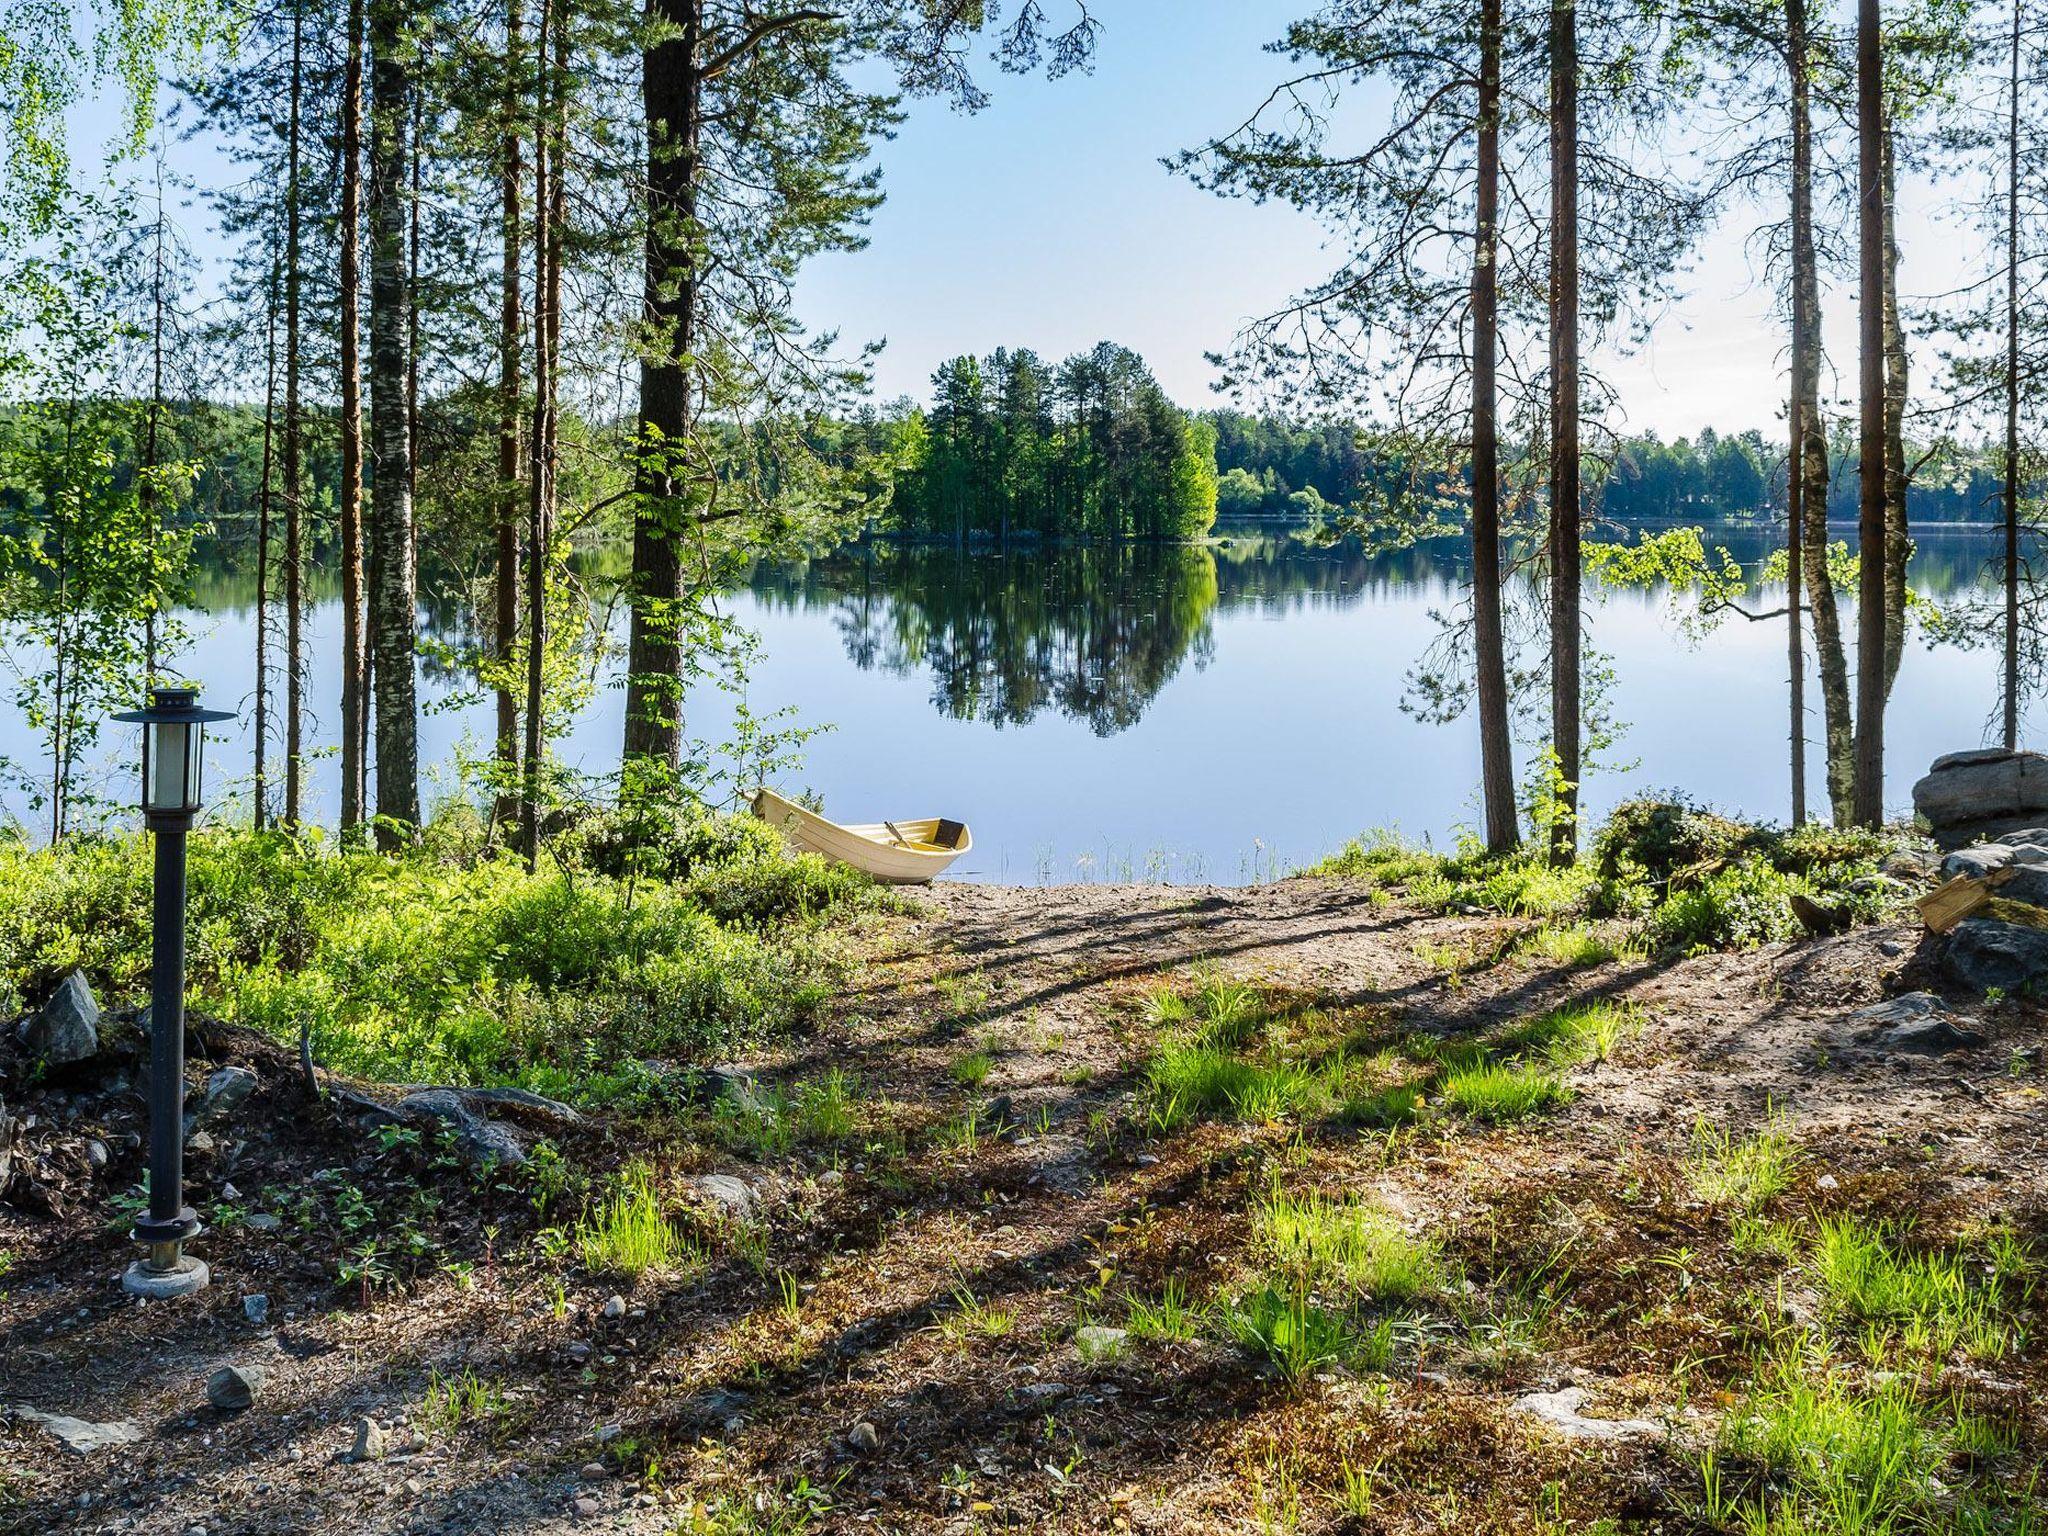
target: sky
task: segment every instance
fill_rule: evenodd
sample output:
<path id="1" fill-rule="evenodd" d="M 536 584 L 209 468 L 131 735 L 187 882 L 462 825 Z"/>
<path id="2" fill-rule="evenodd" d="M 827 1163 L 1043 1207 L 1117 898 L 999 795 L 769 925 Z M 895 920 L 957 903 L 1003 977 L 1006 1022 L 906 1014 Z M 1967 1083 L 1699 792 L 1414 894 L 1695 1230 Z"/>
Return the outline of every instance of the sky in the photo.
<path id="1" fill-rule="evenodd" d="M 1005 76 L 984 59 L 979 76 L 994 98 L 983 112 L 965 115 L 939 100 L 912 101 L 900 133 L 877 150 L 887 195 L 862 250 L 817 258 L 799 281 L 798 310 L 814 328 L 839 332 L 844 351 L 881 339 L 877 396 L 926 398 L 931 374 L 947 357 L 1023 345 L 1055 360 L 1108 339 L 1141 353 L 1173 397 L 1189 408 L 1219 403 L 1207 354 L 1229 348 L 1233 334 L 1339 264 L 1314 223 L 1286 206 L 1222 198 L 1166 171 L 1160 160 L 1236 126 L 1290 67 L 1263 49 L 1311 0 L 1092 0 L 1103 29 L 1094 70 L 1057 79 Z M 1618 387 L 1623 429 L 1691 437 L 1703 428 L 1776 430 L 1785 391 L 1782 324 L 1754 274 L 1739 231 L 1758 222 L 1753 210 L 1736 209 L 1700 247 L 1684 298 L 1660 318 L 1653 340 L 1635 356 L 1596 353 L 1588 360 Z M 1937 218 L 1948 195 L 1909 180 L 1900 189 L 1903 290 L 1909 295 L 1952 287 L 1967 269 L 1974 243 Z M 203 133 L 173 147 L 174 162 L 203 182 L 233 174 Z M 1853 294 L 1838 288 L 1827 297 L 1827 338 L 1837 358 L 1850 359 L 1854 342 Z M 77 114 L 77 141 L 84 152 L 112 123 L 103 100 Z M 196 207 L 185 213 L 193 245 L 217 260 L 220 249 Z M 1930 359 L 1920 356 L 1914 377 L 1927 379 Z"/>
<path id="2" fill-rule="evenodd" d="M 1164 170 L 1159 160 L 1234 127 L 1287 72 L 1286 60 L 1260 51 L 1309 6 L 1302 0 L 1095 0 L 1104 28 L 1093 73 L 1050 81 L 985 73 L 995 101 L 970 117 L 933 101 L 914 102 L 899 136 L 879 153 L 889 200 L 875 218 L 866 250 L 819 260 L 798 290 L 804 316 L 853 340 L 887 339 L 878 372 L 879 395 L 925 397 L 931 372 L 949 356 L 1020 344 L 1057 358 L 1109 338 L 1141 353 L 1176 400 L 1190 407 L 1217 403 L 1205 354 L 1226 349 L 1237 328 L 1336 266 L 1315 224 L 1288 207 L 1219 198 Z M 1721 228 L 1702 245 L 1687 297 L 1663 317 L 1653 343 L 1633 358 L 1608 354 L 1594 360 L 1619 388 L 1628 428 L 1673 436 L 1774 425 L 1784 393 L 1782 328 L 1734 230 Z M 1933 291 L 1955 280 L 1967 246 L 1934 222 L 1938 196 L 1910 182 L 1900 191 L 1904 291 Z M 1854 346 L 1853 294 L 1835 293 L 1829 303 L 1830 338 L 1843 359 Z"/>

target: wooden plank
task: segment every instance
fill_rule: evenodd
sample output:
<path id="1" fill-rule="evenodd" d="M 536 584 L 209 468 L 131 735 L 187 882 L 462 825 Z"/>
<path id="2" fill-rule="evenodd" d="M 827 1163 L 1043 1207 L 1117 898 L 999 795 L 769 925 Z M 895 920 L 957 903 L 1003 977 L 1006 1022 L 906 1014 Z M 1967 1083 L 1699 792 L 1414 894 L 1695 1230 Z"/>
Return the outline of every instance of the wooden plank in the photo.
<path id="1" fill-rule="evenodd" d="M 1995 889 L 2013 877 L 2015 869 L 2007 866 L 1984 877 L 1960 876 L 1948 881 L 1918 901 L 1916 905 L 1926 927 L 1937 934 L 1947 933 L 1964 920 L 1983 911 L 1993 902 Z M 2004 906 L 2016 907 L 2022 904 L 2005 902 Z"/>

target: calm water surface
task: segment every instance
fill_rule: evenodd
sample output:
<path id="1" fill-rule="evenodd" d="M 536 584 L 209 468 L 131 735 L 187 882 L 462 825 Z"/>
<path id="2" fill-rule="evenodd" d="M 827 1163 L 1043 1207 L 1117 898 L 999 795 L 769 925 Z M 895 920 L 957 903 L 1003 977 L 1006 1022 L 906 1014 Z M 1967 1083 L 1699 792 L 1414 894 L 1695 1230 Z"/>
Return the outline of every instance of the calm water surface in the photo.
<path id="1" fill-rule="evenodd" d="M 727 602 L 762 643 L 745 697 L 756 715 L 786 708 L 828 731 L 812 739 L 782 787 L 816 791 L 839 820 L 945 814 L 971 823 L 977 847 L 956 873 L 989 881 L 1156 878 L 1244 883 L 1314 859 L 1365 827 L 1388 827 L 1441 842 L 1477 821 L 1477 744 L 1471 721 L 1428 725 L 1403 712 L 1404 681 L 1437 630 L 1433 618 L 1464 601 L 1455 547 L 1371 559 L 1271 532 L 1245 532 L 1212 549 L 1066 549 L 1007 555 L 878 547 L 763 571 Z M 1780 820 L 1789 812 L 1783 624 L 1733 621 L 1695 642 L 1663 594 L 1608 594 L 1593 608 L 1590 638 L 1613 662 L 1612 710 L 1627 727 L 1611 769 L 1586 786 L 1595 814 L 1638 790 L 1679 786 L 1728 810 Z M 1901 669 L 1890 712 L 1888 806 L 1907 809 L 1911 783 L 1937 753 L 1983 744 L 1997 703 L 1994 655 L 1929 648 L 1915 640 Z M 253 587 L 224 578 L 206 587 L 183 668 L 218 706 L 246 708 L 254 677 Z M 454 791 L 458 755 L 487 750 L 490 706 L 454 699 L 451 680 L 423 662 L 422 750 L 433 793 Z M 309 613 L 315 811 L 334 810 L 338 607 L 328 599 Z M 1997 545 L 1985 532 L 1923 531 L 1912 575 L 1920 591 L 1947 603 L 1990 588 Z M 624 697 L 606 677 L 577 716 L 563 751 L 592 774 L 615 767 Z M 251 757 L 246 726 L 227 728 L 208 756 L 215 798 L 246 787 Z M 690 735 L 721 740 L 732 718 L 732 697 L 707 687 L 690 699 Z M 12 705 L 0 705 L 0 754 L 33 765 L 38 748 Z M 1732 528 L 1716 535 L 1747 562 L 1762 558 L 1766 535 Z M 104 754 L 115 794 L 132 740 L 110 729 Z M 429 630 L 458 640 L 459 616 L 430 607 Z M 1809 794 L 1819 795 L 1818 747 L 1809 752 Z M 18 794 L 5 809 L 35 824 Z"/>

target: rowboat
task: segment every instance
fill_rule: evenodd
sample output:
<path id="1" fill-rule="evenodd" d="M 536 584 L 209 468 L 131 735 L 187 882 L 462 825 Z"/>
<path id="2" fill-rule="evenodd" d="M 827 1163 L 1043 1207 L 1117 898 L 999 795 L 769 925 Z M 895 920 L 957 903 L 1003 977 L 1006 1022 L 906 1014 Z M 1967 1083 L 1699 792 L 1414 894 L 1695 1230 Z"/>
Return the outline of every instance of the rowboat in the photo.
<path id="1" fill-rule="evenodd" d="M 937 877 L 972 847 L 971 834 L 965 824 L 940 817 L 850 825 L 837 824 L 764 787 L 756 792 L 752 808 L 756 816 L 778 827 L 793 846 L 860 869 L 878 881 L 891 884 L 924 884 Z"/>

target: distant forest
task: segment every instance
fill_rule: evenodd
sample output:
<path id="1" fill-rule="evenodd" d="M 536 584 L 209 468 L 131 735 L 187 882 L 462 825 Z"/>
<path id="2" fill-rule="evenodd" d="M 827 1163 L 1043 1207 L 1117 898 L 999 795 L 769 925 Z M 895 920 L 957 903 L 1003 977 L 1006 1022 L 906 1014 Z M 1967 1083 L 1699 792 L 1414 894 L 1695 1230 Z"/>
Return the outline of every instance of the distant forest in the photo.
<path id="1" fill-rule="evenodd" d="M 834 497 L 883 534 L 923 540 L 997 542 L 1053 537 L 1182 540 L 1202 537 L 1218 518 L 1310 521 L 1358 505 L 1375 485 L 1403 479 L 1403 466 L 1373 456 L 1368 438 L 1346 422 L 1303 423 L 1227 409 L 1188 412 L 1170 401 L 1137 354 L 1107 343 L 1054 365 L 1025 348 L 954 359 L 937 371 L 929 404 L 901 400 L 814 428 L 820 455 L 844 477 Z M 1709 428 L 1694 439 L 1637 435 L 1618 442 L 1588 506 L 1623 528 L 1692 522 L 1783 520 L 1785 497 L 1783 446 L 1755 429 L 1725 436 Z M 195 466 L 171 522 L 198 530 L 202 549 L 238 557 L 253 544 L 263 458 L 264 416 L 257 406 L 173 403 L 166 420 L 167 458 Z M 420 550 L 464 567 L 475 563 L 490 535 L 489 509 L 471 497 L 436 493 L 490 445 L 487 420 L 462 400 L 422 402 Z M 1995 523 L 1999 515 L 1996 465 L 1989 453 L 1912 450 L 1908 460 L 1924 459 L 1910 489 L 1910 515 L 1916 523 Z M 305 418 L 308 545 L 315 554 L 330 546 L 339 463 L 328 413 L 309 409 Z M 1854 443 L 1845 431 L 1830 442 L 1830 521 L 1854 522 L 1856 486 Z M 113 415 L 111 481 L 132 480 L 139 405 L 102 401 L 93 408 Z M 0 528 L 19 522 L 38 495 L 35 486 L 0 484 Z M 618 504 L 583 529 L 592 540 L 627 534 L 630 515 Z M 565 414 L 564 438 L 582 442 L 612 429 Z"/>

